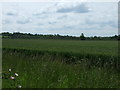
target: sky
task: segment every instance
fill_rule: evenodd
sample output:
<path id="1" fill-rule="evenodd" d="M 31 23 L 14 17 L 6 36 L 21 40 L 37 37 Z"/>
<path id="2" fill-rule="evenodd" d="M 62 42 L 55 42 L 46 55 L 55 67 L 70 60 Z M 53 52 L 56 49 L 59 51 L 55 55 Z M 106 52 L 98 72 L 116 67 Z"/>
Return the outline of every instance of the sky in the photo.
<path id="1" fill-rule="evenodd" d="M 116 34 L 118 34 L 118 3 L 116 2 L 79 2 L 75 1 L 77 2 L 6 2 L 2 3 L 2 32 L 15 32 L 30 33 L 37 34 L 35 33 L 42 34 L 56 34 L 65 35 L 80 36 L 81 33 L 84 33 L 85 36 L 112 36 Z"/>

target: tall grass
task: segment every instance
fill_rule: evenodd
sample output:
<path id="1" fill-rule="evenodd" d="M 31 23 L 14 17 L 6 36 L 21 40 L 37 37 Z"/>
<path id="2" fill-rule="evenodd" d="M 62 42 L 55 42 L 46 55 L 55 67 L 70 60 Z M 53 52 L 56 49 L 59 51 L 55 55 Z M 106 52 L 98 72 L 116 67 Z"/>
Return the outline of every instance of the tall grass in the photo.
<path id="1" fill-rule="evenodd" d="M 21 86 L 24 88 L 66 88 L 120 88 L 118 84 L 120 83 L 120 73 L 114 69 L 113 68 L 103 67 L 102 66 L 98 67 L 93 65 L 94 66 L 89 67 L 88 63 L 89 61 L 89 59 L 86 61 L 84 57 L 82 62 L 67 63 L 63 62 L 62 61 L 66 60 L 71 57 L 66 56 L 64 57 L 60 55 L 55 56 L 55 54 L 46 53 L 42 52 L 38 53 L 38 51 L 25 50 L 7 49 L 3 49 L 3 71 L 9 70 L 7 69 L 9 68 L 13 68 L 11 69 L 15 71 L 20 74 L 19 75 Z M 11 87 L 9 83 L 5 80 L 3 78 L 3 87 L 6 88 Z"/>
<path id="2" fill-rule="evenodd" d="M 14 71 L 18 73 L 19 73 L 19 82 L 23 88 L 120 88 L 120 84 L 119 86 L 120 80 L 120 62 L 118 54 L 118 42 L 116 41 L 88 41 L 58 40 L 49 40 L 19 39 L 3 39 L 2 44 L 3 45 L 2 52 L 3 56 L 2 60 L 3 72 L 6 71 L 10 68 Z M 5 79 L 3 79 L 3 88 L 12 88 L 11 84 Z"/>
<path id="3" fill-rule="evenodd" d="M 8 48 L 10 49 L 3 48 L 3 52 L 5 50 L 6 52 L 11 53 L 11 51 L 14 53 L 22 53 L 20 54 L 24 53 L 24 56 L 28 56 L 28 57 L 30 56 L 34 58 L 40 56 L 38 57 L 46 56 L 51 57 L 52 62 L 53 61 L 56 60 L 58 60 L 65 63 L 70 64 L 83 64 L 83 62 L 86 66 L 87 67 L 100 67 L 105 68 L 103 67 L 110 69 L 110 68 L 115 70 L 119 71 L 120 66 L 118 65 L 120 62 L 120 60 L 117 58 L 119 57 L 106 55 L 102 54 L 104 55 L 100 54 L 101 55 L 95 54 L 78 54 L 66 52 L 59 52 L 43 51 L 35 50 L 19 49 L 14 49 Z"/>

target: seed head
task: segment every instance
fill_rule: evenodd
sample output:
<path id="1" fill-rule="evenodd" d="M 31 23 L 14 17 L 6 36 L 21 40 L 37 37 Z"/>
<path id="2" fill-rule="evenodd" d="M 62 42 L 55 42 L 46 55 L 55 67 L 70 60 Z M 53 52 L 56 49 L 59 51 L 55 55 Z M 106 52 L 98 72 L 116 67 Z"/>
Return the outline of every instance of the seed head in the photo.
<path id="1" fill-rule="evenodd" d="M 9 72 L 11 72 L 11 69 L 8 69 Z"/>
<path id="2" fill-rule="evenodd" d="M 22 88 L 22 86 L 20 85 L 18 85 L 18 88 Z"/>
<path id="3" fill-rule="evenodd" d="M 19 76 L 16 72 L 15 75 L 17 78 Z"/>

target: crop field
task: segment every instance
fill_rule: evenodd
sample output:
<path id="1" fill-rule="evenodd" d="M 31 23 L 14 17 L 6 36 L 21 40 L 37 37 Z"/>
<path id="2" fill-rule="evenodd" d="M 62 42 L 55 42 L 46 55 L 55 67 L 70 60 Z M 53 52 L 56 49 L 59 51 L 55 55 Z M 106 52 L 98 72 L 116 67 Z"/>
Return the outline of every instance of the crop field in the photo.
<path id="1" fill-rule="evenodd" d="M 63 52 L 78 53 L 85 54 L 83 53 L 88 54 L 101 54 L 110 55 L 114 56 L 117 55 L 118 51 L 118 42 L 116 41 L 79 41 L 75 40 L 77 41 L 73 40 L 42 40 L 32 39 L 34 40 L 28 39 L 4 39 L 3 42 L 3 48 L 8 48 L 23 49 L 37 50 L 44 51 L 48 51 Z"/>
<path id="2" fill-rule="evenodd" d="M 15 88 L 19 86 L 17 85 L 21 85 L 23 89 L 24 88 L 120 88 L 120 61 L 118 55 L 118 42 L 116 41 L 90 41 L 68 40 L 50 40 L 30 39 L 3 39 L 2 42 L 2 60 L 3 78 L 3 82 L 2 84 L 3 88 Z M 19 76 L 15 77 L 15 79 L 11 80 L 10 76 L 14 76 L 14 73 L 18 73 Z M 12 69 L 9 72 L 8 69 Z"/>

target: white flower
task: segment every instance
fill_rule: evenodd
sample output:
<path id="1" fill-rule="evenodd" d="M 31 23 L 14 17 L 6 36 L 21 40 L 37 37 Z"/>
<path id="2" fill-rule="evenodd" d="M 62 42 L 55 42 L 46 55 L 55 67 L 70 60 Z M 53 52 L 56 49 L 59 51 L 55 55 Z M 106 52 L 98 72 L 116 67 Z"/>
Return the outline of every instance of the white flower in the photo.
<path id="1" fill-rule="evenodd" d="M 15 76 L 19 76 L 16 72 L 15 75 Z"/>
<path id="2" fill-rule="evenodd" d="M 11 69 L 7 70 L 10 72 L 11 72 Z"/>
<path id="3" fill-rule="evenodd" d="M 22 88 L 22 86 L 20 85 L 18 85 L 18 88 Z"/>
<path id="4" fill-rule="evenodd" d="M 13 80 L 16 78 L 12 76 L 9 78 Z"/>

